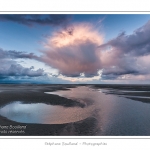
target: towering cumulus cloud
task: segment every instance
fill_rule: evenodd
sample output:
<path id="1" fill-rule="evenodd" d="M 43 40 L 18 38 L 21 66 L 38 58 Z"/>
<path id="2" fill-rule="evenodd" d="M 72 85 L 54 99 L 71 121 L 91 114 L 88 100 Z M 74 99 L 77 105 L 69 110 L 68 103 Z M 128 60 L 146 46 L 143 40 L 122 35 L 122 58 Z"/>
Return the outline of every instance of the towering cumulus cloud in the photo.
<path id="1" fill-rule="evenodd" d="M 146 68 L 148 68 L 148 60 L 150 57 L 150 21 L 144 25 L 133 32 L 133 34 L 127 35 L 123 32 L 116 37 L 106 43 L 103 42 L 103 35 L 91 24 L 84 23 L 80 24 L 75 24 L 74 26 L 63 29 L 58 32 L 54 32 L 53 35 L 48 38 L 45 44 L 45 50 L 41 52 L 43 52 L 43 56 L 39 59 L 44 62 L 48 65 L 59 70 L 59 73 L 71 77 L 77 77 L 84 73 L 85 77 L 92 77 L 98 74 L 99 69 L 102 71 L 101 76 L 102 79 L 116 79 L 121 78 L 123 79 L 131 77 L 145 76 L 150 74 L 150 71 Z"/>
<path id="2" fill-rule="evenodd" d="M 41 57 L 42 61 L 51 66 L 58 69 L 60 73 L 66 76 L 75 77 L 80 76 L 81 73 L 84 73 L 85 76 L 88 77 L 96 75 L 98 70 L 101 68 L 100 54 L 97 48 L 103 41 L 103 36 L 90 24 L 76 24 L 72 26 L 71 26 L 66 29 L 63 29 L 58 32 L 54 32 L 52 36 L 48 38 L 46 43 L 45 44 L 45 49 L 47 50 L 42 51 L 44 55 Z"/>
<path id="3" fill-rule="evenodd" d="M 30 77 L 45 76 L 45 73 L 43 69 L 39 69 L 35 70 L 34 67 L 30 66 L 26 68 L 19 64 L 18 59 L 31 59 L 50 66 L 51 67 L 44 67 L 53 70 L 55 75 L 59 78 L 66 79 L 73 81 L 78 81 L 75 79 L 86 79 L 85 81 L 102 79 L 103 80 L 109 79 L 113 80 L 120 79 L 118 80 L 131 79 L 150 79 L 150 71 L 149 67 L 150 61 L 150 20 L 146 24 L 139 28 L 129 35 L 123 32 L 109 41 L 104 41 L 104 35 L 91 23 L 77 23 L 73 22 L 68 24 L 69 16 L 65 15 L 0 15 L 0 21 L 12 21 L 21 24 L 29 26 L 38 25 L 46 25 L 51 26 L 50 31 L 46 33 L 51 35 L 44 37 L 47 39 L 41 43 L 44 43 L 43 49 L 39 51 L 41 53 L 38 57 L 35 50 L 35 54 L 31 53 L 20 52 L 13 50 L 6 50 L 0 49 L 0 78 L 4 78 L 7 76 L 25 76 Z M 54 73 L 49 72 L 49 75 Z M 47 74 L 48 77 L 48 71 Z"/>

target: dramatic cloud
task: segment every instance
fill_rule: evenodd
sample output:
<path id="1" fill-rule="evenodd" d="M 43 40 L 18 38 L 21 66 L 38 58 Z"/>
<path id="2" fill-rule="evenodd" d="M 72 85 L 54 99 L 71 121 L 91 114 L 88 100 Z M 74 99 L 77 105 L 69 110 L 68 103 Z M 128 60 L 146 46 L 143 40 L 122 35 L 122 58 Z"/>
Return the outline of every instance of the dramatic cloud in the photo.
<path id="1" fill-rule="evenodd" d="M 134 31 L 132 35 L 126 35 L 124 31 L 120 35 L 104 44 L 103 41 L 103 35 L 98 31 L 90 24 L 76 24 L 70 28 L 64 29 L 58 32 L 53 33 L 53 35 L 47 39 L 47 43 L 45 43 L 45 49 L 47 50 L 42 51 L 44 55 L 39 59 L 44 62 L 48 65 L 59 70 L 59 73 L 65 76 L 72 77 L 81 77 L 81 74 L 84 73 L 85 77 L 94 77 L 98 75 L 98 71 L 102 69 L 101 79 L 118 79 L 123 78 L 121 79 L 129 78 L 132 76 L 146 75 L 150 73 L 148 69 L 150 52 L 150 21 L 143 26 Z"/>
<path id="2" fill-rule="evenodd" d="M 34 67 L 32 66 L 29 68 L 24 67 L 17 63 L 16 59 L 19 58 L 24 58 L 35 59 L 38 57 L 31 53 L 29 54 L 23 52 L 11 51 L 13 50 L 8 51 L 1 49 L 0 50 L 0 78 L 3 79 L 1 78 L 6 78 L 10 76 L 25 76 L 32 77 L 43 76 L 45 74 L 43 69 L 34 70 Z"/>
<path id="3" fill-rule="evenodd" d="M 5 14 L 1 14 L 0 17 L 0 21 L 12 21 L 17 23 L 22 24 L 29 26 L 32 26 L 36 24 L 41 25 L 65 25 L 70 19 L 69 15 L 53 14 L 47 14 L 43 15 L 35 14 Z"/>
<path id="4" fill-rule="evenodd" d="M 104 39 L 103 34 L 98 31 L 92 24 L 85 23 L 72 25 L 59 30 L 58 32 L 54 31 L 51 35 L 46 37 L 46 41 L 44 44 L 44 48 L 40 52 L 43 54 L 40 56 L 36 56 L 35 54 L 31 53 L 20 52 L 11 50 L 7 51 L 0 48 L 0 77 L 2 80 L 6 76 L 25 76 L 32 77 L 43 76 L 45 73 L 43 69 L 34 70 L 34 67 L 25 68 L 17 63 L 16 59 L 31 59 L 42 62 L 49 66 L 58 70 L 58 74 L 56 77 L 52 77 L 56 79 L 67 80 L 75 82 L 80 82 L 96 80 L 115 80 L 113 79 L 122 80 L 127 80 L 134 79 L 141 80 L 150 80 L 150 72 L 149 68 L 150 60 L 150 21 L 143 26 L 134 31 L 133 34 L 127 35 L 123 32 L 119 35 L 108 42 L 104 43 Z M 17 21 L 15 22 L 22 23 L 28 25 L 39 24 L 43 25 L 49 23 L 40 23 L 34 17 L 30 19 L 35 21 L 29 21 L 27 15 L 24 20 L 28 19 L 27 24 L 25 22 Z M 59 24 L 60 22 L 54 19 L 57 22 L 49 24 L 52 25 Z M 2 20 L 1 16 L 0 20 Z M 9 19 L 5 19 L 5 21 Z"/>
<path id="5" fill-rule="evenodd" d="M 148 67 L 148 57 L 150 53 L 150 21 L 143 26 L 134 31 L 134 33 L 130 35 L 126 35 L 124 32 L 122 33 L 117 37 L 111 40 L 106 43 L 99 46 L 99 49 L 103 51 L 101 54 L 101 62 L 103 65 L 103 69 L 102 78 L 105 79 L 115 79 L 123 75 L 132 75 L 136 76 L 145 74 L 149 74 L 150 72 L 147 67 Z M 143 60 L 144 57 L 144 62 Z"/>
<path id="6" fill-rule="evenodd" d="M 13 50 L 7 50 L 9 51 L 5 50 L 4 50 L 0 48 L 0 59 L 4 59 L 9 58 L 13 59 L 18 58 L 25 58 L 34 59 L 38 59 L 38 56 L 37 56 L 32 53 L 20 52 Z"/>
<path id="7" fill-rule="evenodd" d="M 100 46 L 100 48 L 103 48 L 107 46 L 110 46 L 113 50 L 118 51 L 124 54 L 129 54 L 133 56 L 137 56 L 146 55 L 150 53 L 150 21 L 148 21 L 145 25 L 138 29 L 134 31 L 134 33 L 130 35 L 126 35 L 125 32 L 121 33 L 118 37 L 113 39 L 107 43 L 103 45 Z"/>
<path id="8" fill-rule="evenodd" d="M 42 51 L 44 55 L 41 57 L 41 61 L 45 62 L 48 65 L 59 70 L 59 73 L 65 75 L 65 76 L 76 77 L 80 76 L 81 73 L 84 73 L 85 77 L 89 77 L 94 76 L 96 75 L 99 69 L 101 69 L 101 64 L 99 51 L 97 51 L 97 47 L 103 42 L 103 36 L 90 24 L 75 24 L 75 25 L 66 29 L 62 29 L 61 31 L 55 33 L 54 32 L 52 36 L 47 39 L 47 43 L 45 43 L 45 49 L 47 50 Z"/>
<path id="9" fill-rule="evenodd" d="M 0 76 L 4 77 L 9 76 L 27 76 L 31 77 L 40 76 L 44 75 L 44 71 L 43 69 L 33 70 L 34 68 L 32 65 L 30 68 L 26 68 L 22 66 L 21 65 L 16 63 L 15 61 L 7 60 L 0 60 Z"/>

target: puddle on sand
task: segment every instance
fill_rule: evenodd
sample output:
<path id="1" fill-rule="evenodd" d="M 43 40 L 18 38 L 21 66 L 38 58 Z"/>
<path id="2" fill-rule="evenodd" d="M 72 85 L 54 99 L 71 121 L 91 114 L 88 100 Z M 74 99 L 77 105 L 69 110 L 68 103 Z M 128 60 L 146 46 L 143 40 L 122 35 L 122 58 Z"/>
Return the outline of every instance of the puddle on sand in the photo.
<path id="1" fill-rule="evenodd" d="M 79 121 L 89 117 L 93 110 L 93 108 L 92 107 L 88 108 L 73 107 L 69 107 L 57 106 L 48 105 L 43 103 L 29 104 L 25 104 L 19 101 L 17 101 L 7 105 L 0 109 L 0 115 L 1 115 L 11 120 L 23 123 L 30 123 L 49 124 L 61 124 Z"/>
<path id="2" fill-rule="evenodd" d="M 146 103 L 143 103 L 138 101 L 134 101 L 128 98 L 122 97 L 120 97 L 116 95 L 108 94 L 106 96 L 105 92 L 108 91 L 109 93 L 109 90 L 103 89 L 93 89 L 87 86 L 80 86 L 76 88 L 73 88 L 69 91 L 63 91 L 47 92 L 47 94 L 54 94 L 68 98 L 74 99 L 80 101 L 78 102 L 83 102 L 88 105 L 89 101 L 91 101 L 91 103 L 90 104 L 94 106 L 96 114 L 95 116 L 99 123 L 99 125 L 102 131 L 99 135 L 150 135 L 150 105 Z"/>
<path id="3" fill-rule="evenodd" d="M 7 105 L 0 109 L 0 115 L 4 116 L 11 120 L 19 122 L 28 123 L 53 124 L 61 124 L 66 123 L 75 122 L 94 116 L 98 122 L 99 128 L 101 129 L 101 133 L 98 135 L 150 135 L 150 104 L 144 103 L 138 101 L 134 101 L 130 99 L 122 97 L 118 97 L 117 95 L 108 94 L 108 95 L 98 91 L 102 89 L 93 89 L 89 87 L 85 86 L 78 86 L 80 87 L 72 88 L 69 90 L 50 92 L 45 92 L 45 94 L 54 94 L 69 98 L 76 100 L 85 104 L 85 108 L 75 107 L 64 107 L 60 105 L 55 106 L 49 105 L 43 103 L 29 104 L 24 104 L 18 101 Z M 91 125 L 94 122 L 90 122 Z"/>

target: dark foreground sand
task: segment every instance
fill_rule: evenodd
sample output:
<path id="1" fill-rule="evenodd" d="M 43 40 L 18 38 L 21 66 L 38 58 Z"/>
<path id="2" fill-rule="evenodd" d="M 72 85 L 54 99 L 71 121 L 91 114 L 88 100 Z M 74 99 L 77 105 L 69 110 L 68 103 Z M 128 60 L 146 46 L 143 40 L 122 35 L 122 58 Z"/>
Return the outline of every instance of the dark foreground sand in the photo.
<path id="1" fill-rule="evenodd" d="M 73 123 L 63 124 L 55 124 L 51 125 L 45 124 L 29 124 L 19 123 L 12 121 L 9 120 L 1 116 L 0 117 L 0 121 L 1 127 L 9 126 L 8 127 L 9 129 L 5 130 L 8 133 L 0 133 L 1 136 L 15 136 L 13 135 L 20 136 L 28 136 L 30 135 L 35 136 L 39 136 L 39 135 L 43 136 L 47 135 L 48 136 L 54 135 L 59 136 L 57 135 L 64 136 L 68 135 L 70 136 L 74 135 L 83 136 L 91 135 L 95 135 L 99 132 L 100 132 L 98 128 L 97 127 L 97 122 L 95 118 L 88 118 L 84 120 Z M 24 126 L 27 128 L 22 128 L 20 127 Z M 1 131 L 5 131 L 3 130 L 5 129 L 0 129 Z M 17 128 L 19 125 L 20 129 Z M 10 128 L 14 127 L 11 130 Z M 13 132 L 10 132 L 11 131 Z M 18 133 L 15 133 L 16 132 Z"/>

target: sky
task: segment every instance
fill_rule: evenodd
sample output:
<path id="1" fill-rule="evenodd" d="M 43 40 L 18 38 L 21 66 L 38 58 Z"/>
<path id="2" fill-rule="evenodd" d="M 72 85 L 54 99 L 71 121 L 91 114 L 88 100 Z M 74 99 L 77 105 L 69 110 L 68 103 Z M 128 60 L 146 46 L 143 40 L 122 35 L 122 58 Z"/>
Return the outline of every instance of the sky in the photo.
<path id="1" fill-rule="evenodd" d="M 0 14 L 0 83 L 15 83 L 60 84 L 150 84 L 150 18 L 150 14 Z"/>

